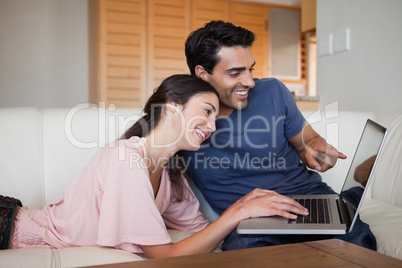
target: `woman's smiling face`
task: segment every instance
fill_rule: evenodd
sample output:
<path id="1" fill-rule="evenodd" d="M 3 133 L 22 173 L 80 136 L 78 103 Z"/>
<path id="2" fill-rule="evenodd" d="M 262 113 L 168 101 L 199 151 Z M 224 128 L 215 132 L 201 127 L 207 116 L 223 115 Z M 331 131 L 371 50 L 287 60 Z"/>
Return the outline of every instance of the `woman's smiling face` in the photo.
<path id="1" fill-rule="evenodd" d="M 185 139 L 185 144 L 183 144 L 183 150 L 198 150 L 200 146 L 203 141 L 210 137 L 211 133 L 216 130 L 215 123 L 216 118 L 219 112 L 219 101 L 217 96 L 213 93 L 203 93 L 196 95 L 189 100 L 182 109 L 182 113 L 185 124 L 185 131 L 184 135 Z"/>

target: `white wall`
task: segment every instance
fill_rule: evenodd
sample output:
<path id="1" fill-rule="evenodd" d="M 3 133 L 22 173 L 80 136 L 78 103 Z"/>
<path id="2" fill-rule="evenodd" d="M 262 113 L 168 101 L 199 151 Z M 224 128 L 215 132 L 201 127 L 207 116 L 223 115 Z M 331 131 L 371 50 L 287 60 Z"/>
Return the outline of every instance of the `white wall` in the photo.
<path id="1" fill-rule="evenodd" d="M 317 0 L 317 41 L 331 33 L 335 33 L 350 27 L 351 49 L 346 52 L 317 58 L 317 93 L 320 97 L 320 104 L 321 108 L 335 101 L 339 101 L 339 109 L 385 111 L 402 110 L 402 0 Z"/>
<path id="2" fill-rule="evenodd" d="M 80 103 L 88 102 L 88 22 L 88 0 L 0 0 L 0 107 L 33 106 L 41 108 L 70 107 Z"/>

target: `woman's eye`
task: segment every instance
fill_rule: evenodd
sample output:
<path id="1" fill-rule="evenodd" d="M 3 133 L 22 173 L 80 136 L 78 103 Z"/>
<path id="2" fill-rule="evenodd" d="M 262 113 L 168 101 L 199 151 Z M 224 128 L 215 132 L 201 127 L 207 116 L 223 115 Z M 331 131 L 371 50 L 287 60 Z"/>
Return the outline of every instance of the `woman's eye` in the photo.
<path id="1" fill-rule="evenodd" d="M 211 110 L 207 109 L 205 109 L 206 114 L 209 116 L 212 112 Z"/>

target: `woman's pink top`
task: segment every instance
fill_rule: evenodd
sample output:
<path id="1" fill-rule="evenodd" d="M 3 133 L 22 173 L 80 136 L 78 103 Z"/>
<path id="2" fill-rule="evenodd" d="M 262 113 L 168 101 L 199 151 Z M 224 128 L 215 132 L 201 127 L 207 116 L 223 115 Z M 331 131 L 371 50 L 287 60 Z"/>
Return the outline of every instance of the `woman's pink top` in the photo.
<path id="1" fill-rule="evenodd" d="M 199 211 L 199 203 L 184 178 L 188 198 L 184 201 L 179 203 L 172 201 L 172 190 L 167 171 L 163 169 L 159 190 L 155 198 L 148 174 L 147 149 L 145 138 L 132 137 L 128 140 L 121 140 L 100 149 L 87 165 L 70 184 L 59 201 L 49 205 L 42 210 L 22 208 L 17 216 L 13 248 L 52 247 L 58 248 L 74 246 L 102 246 L 113 247 L 136 253 L 143 253 L 141 245 L 156 245 L 172 243 L 167 228 L 197 232 L 206 227 L 208 222 Z"/>

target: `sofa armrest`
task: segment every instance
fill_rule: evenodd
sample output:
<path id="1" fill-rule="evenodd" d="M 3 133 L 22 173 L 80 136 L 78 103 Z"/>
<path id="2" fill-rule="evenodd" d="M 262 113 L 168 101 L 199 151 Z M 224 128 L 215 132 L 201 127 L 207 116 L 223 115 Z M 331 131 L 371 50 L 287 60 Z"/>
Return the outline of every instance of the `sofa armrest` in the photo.
<path id="1" fill-rule="evenodd" d="M 360 216 L 363 221 L 369 224 L 371 230 L 375 236 L 377 241 L 377 251 L 386 255 L 402 260 L 402 207 L 395 206 L 391 204 L 374 199 L 366 198 L 363 203 L 360 212 Z"/>
<path id="2" fill-rule="evenodd" d="M 402 191 L 402 170 L 400 167 L 402 163 L 402 116 L 400 112 L 399 114 L 392 114 L 388 117 L 383 116 L 378 117 L 378 121 L 388 128 L 388 134 L 381 154 L 378 160 L 377 166 L 374 172 L 372 182 L 372 196 L 373 198 L 402 208 L 402 195 L 400 194 Z"/>

